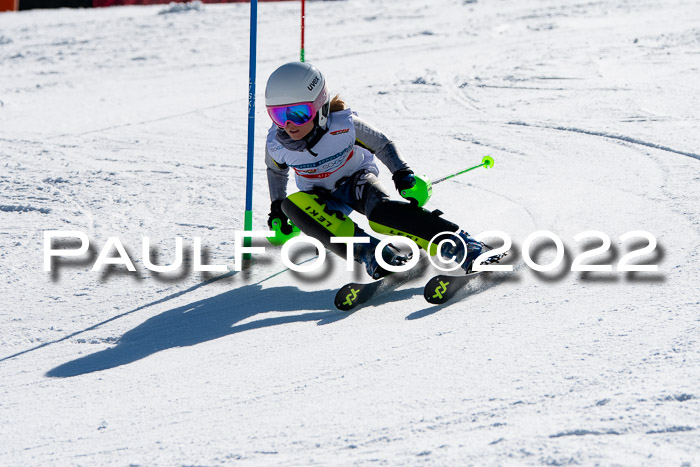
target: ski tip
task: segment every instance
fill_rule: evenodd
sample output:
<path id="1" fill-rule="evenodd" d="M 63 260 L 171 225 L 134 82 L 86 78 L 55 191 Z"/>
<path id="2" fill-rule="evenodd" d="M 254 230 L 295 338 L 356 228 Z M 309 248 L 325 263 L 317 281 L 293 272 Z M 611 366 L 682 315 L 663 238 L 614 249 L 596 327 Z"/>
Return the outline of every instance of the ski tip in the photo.
<path id="1" fill-rule="evenodd" d="M 353 284 L 348 284 L 348 285 L 340 289 L 336 295 L 334 302 L 336 308 L 341 311 L 350 311 L 359 304 L 359 295 L 361 288 L 357 287 Z"/>
<path id="2" fill-rule="evenodd" d="M 450 284 L 455 279 L 448 276 L 435 276 L 427 283 L 424 289 L 424 298 L 429 303 L 438 305 L 446 302 L 451 295 L 449 292 L 451 292 Z"/>

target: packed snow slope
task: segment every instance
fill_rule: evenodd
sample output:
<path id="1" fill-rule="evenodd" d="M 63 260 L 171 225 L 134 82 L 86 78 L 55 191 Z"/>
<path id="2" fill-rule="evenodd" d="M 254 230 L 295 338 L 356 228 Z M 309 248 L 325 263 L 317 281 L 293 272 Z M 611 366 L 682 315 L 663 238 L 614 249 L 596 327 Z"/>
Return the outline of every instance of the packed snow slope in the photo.
<path id="1" fill-rule="evenodd" d="M 546 464 L 696 465 L 700 458 L 700 256 L 700 11 L 695 0 L 582 1 L 353 0 L 307 4 L 307 60 L 317 65 L 354 110 L 391 136 L 413 168 L 433 179 L 476 164 L 489 154 L 497 163 L 436 186 L 430 205 L 472 233 L 498 229 L 513 237 L 512 259 L 519 259 L 526 236 L 544 229 L 559 235 L 567 250 L 561 267 L 541 274 L 526 266 L 500 284 L 480 289 L 447 307 L 429 307 L 422 297 L 424 275 L 349 315 L 333 309 L 334 291 L 353 276 L 339 260 L 306 276 L 284 270 L 279 248 L 269 248 L 246 273 L 193 273 L 192 238 L 201 236 L 208 263 L 232 265 L 235 231 L 243 229 L 247 126 L 249 5 L 191 5 L 21 12 L 0 17 L 0 464 L 287 465 L 314 464 Z M 270 124 L 263 107 L 264 82 L 275 67 L 298 58 L 299 3 L 260 4 L 254 183 L 254 223 L 264 228 L 269 205 L 263 158 L 264 136 Z M 612 248 L 583 263 L 617 264 L 625 253 L 648 244 L 642 238 L 620 241 L 623 233 L 643 229 L 658 238 L 657 248 L 632 261 L 659 265 L 658 272 L 570 272 L 572 259 L 602 242 L 573 237 L 591 229 L 610 236 Z M 52 272 L 43 271 L 43 231 L 78 230 L 89 236 L 92 246 L 86 257 L 55 260 Z M 185 239 L 187 265 L 176 274 L 155 274 L 144 268 L 140 239 L 150 237 L 158 263 L 169 264 L 174 257 L 176 236 Z M 110 236 L 120 237 L 138 272 L 114 265 L 93 273 L 91 266 Z M 542 241 L 530 250 L 540 264 L 554 259 L 554 244 Z M 394 190 L 386 169 L 380 177 Z"/>

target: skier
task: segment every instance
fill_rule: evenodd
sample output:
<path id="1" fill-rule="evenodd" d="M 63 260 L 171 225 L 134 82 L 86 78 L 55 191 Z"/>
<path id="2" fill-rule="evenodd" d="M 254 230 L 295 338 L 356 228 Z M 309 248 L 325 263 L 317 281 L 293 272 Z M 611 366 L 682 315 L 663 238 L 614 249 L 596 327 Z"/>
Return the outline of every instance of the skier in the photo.
<path id="1" fill-rule="evenodd" d="M 346 259 L 347 246 L 342 243 L 330 243 L 333 236 L 369 238 L 369 243 L 356 243 L 352 250 L 355 261 L 363 263 L 368 274 L 376 280 L 389 273 L 378 264 L 374 254 L 378 239 L 366 233 L 347 216 L 354 210 L 366 216 L 372 229 L 379 233 L 409 237 L 425 250 L 436 235 L 446 232 L 457 234 L 463 241 L 443 242 L 441 256 L 463 263 L 461 267 L 468 273 L 474 259 L 480 255 L 485 245 L 475 240 L 453 223 L 443 218 L 438 210 L 431 212 L 420 207 L 430 196 L 431 186 L 412 171 L 392 141 L 381 132 L 354 114 L 337 95 L 331 100 L 324 75 L 315 67 L 307 63 L 293 62 L 281 66 L 269 76 L 265 92 L 266 107 L 273 124 L 268 133 L 265 156 L 271 203 L 268 225 L 275 230 L 280 244 L 299 233 L 298 228 L 306 234 L 320 240 L 327 249 Z M 391 200 L 389 193 L 380 182 L 375 156 L 391 171 L 395 187 L 409 202 Z M 391 244 L 382 250 L 382 257 L 388 265 L 403 265 L 410 257 L 399 253 Z M 288 171 L 294 169 L 297 187 L 300 191 L 287 196 Z M 428 254 L 435 255 L 439 241 L 451 235 L 436 238 Z"/>

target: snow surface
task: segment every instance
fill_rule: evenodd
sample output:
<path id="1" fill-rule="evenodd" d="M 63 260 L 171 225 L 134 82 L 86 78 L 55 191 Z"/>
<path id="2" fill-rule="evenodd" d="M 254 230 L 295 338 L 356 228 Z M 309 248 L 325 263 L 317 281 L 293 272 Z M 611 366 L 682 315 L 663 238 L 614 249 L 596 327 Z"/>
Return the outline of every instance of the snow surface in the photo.
<path id="1" fill-rule="evenodd" d="M 421 296 L 423 280 L 417 279 L 350 315 L 333 310 L 333 292 L 351 277 L 339 260 L 311 276 L 285 272 L 275 247 L 243 273 L 157 275 L 143 268 L 140 238 L 150 236 L 162 265 L 174 258 L 174 238 L 202 237 L 211 263 L 232 264 L 235 231 L 243 228 L 247 114 L 249 6 L 240 4 L 31 11 L 0 16 L 0 465 L 128 465 L 472 464 L 697 465 L 700 461 L 700 159 L 700 8 L 695 0 L 580 1 L 355 0 L 344 2 L 312 2 L 307 5 L 307 59 L 325 71 L 330 84 L 362 116 L 390 134 L 413 167 L 433 179 L 476 164 L 488 153 L 497 161 L 494 169 L 474 171 L 436 186 L 430 205 L 471 232 L 499 229 L 513 237 L 515 257 L 527 234 L 543 229 L 557 233 L 568 247 L 564 266 L 548 274 L 522 269 L 505 282 L 445 307 L 429 307 Z M 299 3 L 260 4 L 259 17 L 254 223 L 264 227 L 269 205 L 262 152 L 268 121 L 261 103 L 267 75 L 279 64 L 298 58 Z M 644 229 L 657 237 L 659 246 L 642 260 L 659 264 L 659 273 L 574 273 L 566 269 L 579 252 L 598 244 L 573 242 L 576 233 L 594 229 L 610 235 L 614 248 L 594 260 L 614 265 L 633 246 L 618 239 L 625 232 Z M 92 248 L 88 258 L 59 260 L 52 274 L 42 271 L 44 230 L 81 230 L 90 236 Z M 89 270 L 109 236 L 118 236 L 135 262 L 138 274 L 119 267 Z M 552 247 L 537 247 L 540 263 L 554 256 Z M 388 170 L 381 177 L 391 187 Z"/>

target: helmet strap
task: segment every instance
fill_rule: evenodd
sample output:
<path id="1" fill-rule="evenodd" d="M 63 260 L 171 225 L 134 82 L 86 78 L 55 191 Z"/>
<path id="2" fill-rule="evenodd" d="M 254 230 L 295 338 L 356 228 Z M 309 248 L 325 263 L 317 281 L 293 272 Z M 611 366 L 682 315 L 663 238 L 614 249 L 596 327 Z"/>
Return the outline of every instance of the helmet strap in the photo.
<path id="1" fill-rule="evenodd" d="M 328 131 L 327 127 L 323 128 L 318 125 L 318 119 L 313 122 L 315 123 L 314 127 L 310 133 L 304 139 L 306 142 L 306 147 L 308 151 L 315 146 L 326 133 Z M 319 118 L 317 114 L 316 119 Z"/>

